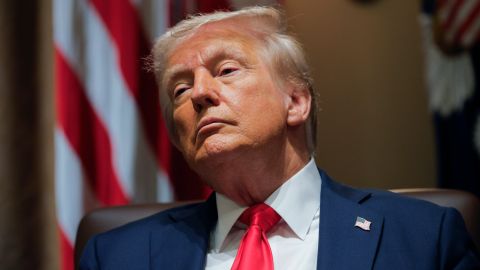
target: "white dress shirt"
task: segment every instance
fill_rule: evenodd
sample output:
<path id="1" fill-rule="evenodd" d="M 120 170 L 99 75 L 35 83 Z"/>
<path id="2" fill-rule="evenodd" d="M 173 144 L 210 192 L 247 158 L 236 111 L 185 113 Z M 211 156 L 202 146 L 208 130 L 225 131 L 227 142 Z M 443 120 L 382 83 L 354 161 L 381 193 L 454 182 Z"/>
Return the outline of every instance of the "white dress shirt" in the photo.
<path id="1" fill-rule="evenodd" d="M 269 232 L 267 236 L 272 251 L 274 263 L 274 269 L 278 270 L 295 269 L 316 269 L 319 233 L 320 199 L 321 179 L 313 158 L 305 166 L 268 197 L 265 203 L 273 208 L 282 218 Z M 218 214 L 218 221 L 215 229 L 211 232 L 210 245 L 207 256 L 205 269 L 210 270 L 231 269 L 241 240 L 247 227 L 236 220 L 246 208 L 238 205 L 224 196 L 217 193 L 216 199 Z"/>

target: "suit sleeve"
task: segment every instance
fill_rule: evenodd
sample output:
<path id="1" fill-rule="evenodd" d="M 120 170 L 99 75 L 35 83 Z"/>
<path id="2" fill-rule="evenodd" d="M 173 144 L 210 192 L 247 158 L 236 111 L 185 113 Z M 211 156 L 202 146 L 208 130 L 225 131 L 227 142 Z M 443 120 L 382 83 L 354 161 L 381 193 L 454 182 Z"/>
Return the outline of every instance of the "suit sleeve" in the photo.
<path id="1" fill-rule="evenodd" d="M 97 257 L 96 244 L 96 237 L 90 239 L 85 247 L 79 263 L 79 270 L 100 270 L 100 268 L 98 265 Z"/>
<path id="2" fill-rule="evenodd" d="M 443 218 L 440 234 L 439 245 L 440 248 L 439 253 L 440 265 L 439 269 L 450 270 L 454 269 L 457 270 L 467 270 L 480 269 L 480 260 L 475 246 L 467 231 L 462 217 L 456 209 L 450 208 L 446 208 Z"/>

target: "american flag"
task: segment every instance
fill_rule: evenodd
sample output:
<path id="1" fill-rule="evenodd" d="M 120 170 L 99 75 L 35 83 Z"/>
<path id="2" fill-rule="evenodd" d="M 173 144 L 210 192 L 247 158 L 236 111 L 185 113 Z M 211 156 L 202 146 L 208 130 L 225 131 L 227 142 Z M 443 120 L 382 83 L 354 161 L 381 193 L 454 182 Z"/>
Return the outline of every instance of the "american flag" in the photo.
<path id="1" fill-rule="evenodd" d="M 61 270 L 73 270 L 73 248 L 78 224 L 84 214 L 96 207 L 126 204 L 134 202 L 165 201 L 205 198 L 210 192 L 186 166 L 180 154 L 170 144 L 161 115 L 158 92 L 152 74 L 145 71 L 143 59 L 148 55 L 154 39 L 189 13 L 208 12 L 219 9 L 237 8 L 243 5 L 266 4 L 273 1 L 236 1 L 231 3 L 225 0 L 55 0 L 53 6 L 56 123 L 55 132 L 55 177 L 57 222 L 60 238 Z"/>
<path id="2" fill-rule="evenodd" d="M 480 40 L 480 0 L 439 0 L 437 3 L 437 17 L 441 42 L 449 47 L 453 47 L 467 49 L 471 48 L 474 44 Z"/>
<path id="3" fill-rule="evenodd" d="M 438 183 L 440 187 L 466 190 L 480 196 L 480 166 L 480 105 L 480 0 L 423 0 L 421 21 L 423 28 L 426 63 L 426 76 L 429 95 L 429 102 L 435 126 L 437 149 L 437 167 Z"/>
<path id="4" fill-rule="evenodd" d="M 356 220 L 355 225 L 353 226 L 358 227 L 366 231 L 370 231 L 370 228 L 371 222 L 367 220 L 366 219 L 361 217 L 357 217 Z"/>

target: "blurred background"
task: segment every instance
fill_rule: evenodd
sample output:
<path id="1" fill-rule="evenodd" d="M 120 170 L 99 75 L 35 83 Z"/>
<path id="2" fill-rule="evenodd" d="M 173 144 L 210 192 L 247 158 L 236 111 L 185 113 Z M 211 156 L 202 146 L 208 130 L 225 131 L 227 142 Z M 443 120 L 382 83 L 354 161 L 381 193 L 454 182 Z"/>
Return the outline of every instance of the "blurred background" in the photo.
<path id="1" fill-rule="evenodd" d="M 235 10 L 248 5 L 274 5 L 284 9 L 291 30 L 304 46 L 320 98 L 321 111 L 318 120 L 317 164 L 339 181 L 353 186 L 382 188 L 441 187 L 463 189 L 480 196 L 480 98 L 479 94 L 480 46 L 480 0 L 442 0 L 410 1 L 388 0 L 351 0 L 329 1 L 286 0 L 280 1 L 220 0 L 32 0 L 30 1 L 0 1 L 0 269 L 73 269 L 73 246 L 77 226 L 83 214 L 97 207 L 133 203 L 196 199 L 205 198 L 210 192 L 185 165 L 180 155 L 169 143 L 161 116 L 158 93 L 151 74 L 145 67 L 145 59 L 155 38 L 188 14 L 225 9 Z"/>

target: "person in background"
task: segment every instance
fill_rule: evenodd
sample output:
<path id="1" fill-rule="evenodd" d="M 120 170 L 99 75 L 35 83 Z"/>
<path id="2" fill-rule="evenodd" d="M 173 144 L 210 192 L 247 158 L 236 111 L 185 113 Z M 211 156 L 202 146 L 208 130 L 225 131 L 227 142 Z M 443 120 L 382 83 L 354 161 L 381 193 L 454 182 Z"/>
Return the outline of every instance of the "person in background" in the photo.
<path id="1" fill-rule="evenodd" d="M 188 163 L 214 191 L 206 201 L 165 211 L 96 236 L 87 243 L 80 264 L 81 269 L 361 269 L 480 269 L 478 256 L 460 215 L 456 210 L 386 192 L 355 189 L 339 184 L 316 166 L 314 159 L 317 101 L 305 56 L 299 43 L 287 33 L 283 15 L 274 8 L 253 7 L 242 10 L 194 16 L 177 24 L 157 40 L 152 52 L 153 67 L 159 88 L 163 112 L 173 143 L 183 154 Z"/>

